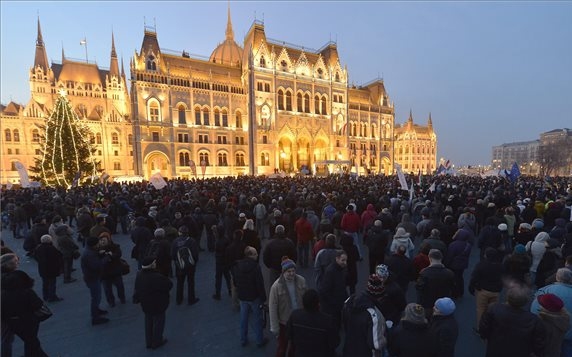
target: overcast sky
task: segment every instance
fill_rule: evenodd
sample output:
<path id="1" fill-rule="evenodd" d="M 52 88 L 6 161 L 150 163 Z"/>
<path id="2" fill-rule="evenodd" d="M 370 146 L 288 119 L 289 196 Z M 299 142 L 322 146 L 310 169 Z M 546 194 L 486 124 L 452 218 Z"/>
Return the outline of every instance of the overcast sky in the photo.
<path id="1" fill-rule="evenodd" d="M 355 2 L 307 2 L 231 1 L 230 5 L 236 41 L 240 44 L 255 19 L 263 21 L 267 37 L 317 50 L 330 40 L 336 41 L 342 66 L 347 65 L 351 84 L 360 85 L 378 77 L 383 77 L 387 91 L 396 108 L 396 124 L 405 122 L 411 109 L 414 122 L 425 125 L 430 112 L 438 139 L 438 158 L 450 159 L 454 165 L 490 164 L 493 146 L 509 142 L 535 140 L 541 132 L 572 126 L 572 2 Z M 134 52 L 140 50 L 145 25 L 156 27 L 160 47 L 208 57 L 218 44 L 224 40 L 228 2 L 152 1 L 122 1 L 78 2 L 62 1 L 16 2 L 2 0 L 1 5 L 1 103 L 6 104 L 11 100 L 25 105 L 30 99 L 28 77 L 34 58 L 37 19 L 39 15 L 48 56 L 53 61 L 61 62 L 62 45 L 68 58 L 85 59 L 85 47 L 79 41 L 86 37 L 89 60 L 95 60 L 100 67 L 109 67 L 112 30 L 118 55 L 123 57 L 127 71 Z"/>

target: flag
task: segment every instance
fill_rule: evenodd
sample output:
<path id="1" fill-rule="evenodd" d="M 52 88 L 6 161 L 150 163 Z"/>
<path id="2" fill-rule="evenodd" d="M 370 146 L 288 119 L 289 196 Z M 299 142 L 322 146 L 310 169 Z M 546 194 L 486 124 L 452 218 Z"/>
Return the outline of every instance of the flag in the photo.
<path id="1" fill-rule="evenodd" d="M 17 161 L 14 165 L 18 172 L 20 179 L 21 187 L 26 188 L 30 187 L 30 182 L 28 174 L 26 169 L 23 164 Z"/>
<path id="2" fill-rule="evenodd" d="M 429 188 L 429 190 L 430 192 L 434 192 L 436 188 L 436 184 L 434 181 Z"/>
<path id="3" fill-rule="evenodd" d="M 444 164 L 440 164 L 436 172 L 436 175 L 445 174 L 446 168 L 442 165 Z"/>
<path id="4" fill-rule="evenodd" d="M 445 168 L 448 170 L 451 166 L 450 160 L 447 160 L 445 164 Z"/>
<path id="5" fill-rule="evenodd" d="M 167 186 L 167 184 L 166 182 L 159 172 L 157 172 L 151 176 L 149 180 L 152 185 L 153 185 L 155 189 L 159 190 Z"/>
<path id="6" fill-rule="evenodd" d="M 422 177 L 421 170 L 419 170 L 418 185 L 421 186 L 422 184 Z"/>
<path id="7" fill-rule="evenodd" d="M 414 182 L 415 181 L 411 180 L 411 186 L 409 190 L 409 201 L 410 203 L 413 199 L 414 193 Z"/>
<path id="8" fill-rule="evenodd" d="M 403 173 L 401 165 L 397 163 L 395 163 L 395 166 L 400 184 L 401 185 L 401 189 L 407 191 L 409 190 L 406 180 Z"/>
<path id="9" fill-rule="evenodd" d="M 516 182 L 519 176 L 521 176 L 521 173 L 518 166 L 516 162 L 514 162 L 509 175 L 509 178 L 512 183 Z"/>
<path id="10" fill-rule="evenodd" d="M 190 160 L 189 165 L 192 173 L 195 177 L 196 179 L 197 175 L 196 165 L 194 161 L 194 160 Z"/>

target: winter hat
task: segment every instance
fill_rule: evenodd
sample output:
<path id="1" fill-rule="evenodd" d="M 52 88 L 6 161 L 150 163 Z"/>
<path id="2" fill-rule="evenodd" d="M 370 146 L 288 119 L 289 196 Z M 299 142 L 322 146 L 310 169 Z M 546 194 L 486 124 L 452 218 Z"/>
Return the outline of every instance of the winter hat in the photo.
<path id="1" fill-rule="evenodd" d="M 282 212 L 279 210 L 278 209 L 274 210 L 274 214 L 273 212 L 274 217 L 278 217 L 282 216 Z"/>
<path id="2" fill-rule="evenodd" d="M 89 237 L 86 242 L 86 244 L 88 247 L 92 247 L 96 246 L 99 242 L 99 238 L 97 237 Z"/>
<path id="3" fill-rule="evenodd" d="M 507 224 L 503 223 L 502 223 L 498 225 L 498 229 L 501 231 L 507 231 L 508 229 L 508 228 Z"/>
<path id="4" fill-rule="evenodd" d="M 532 223 L 532 227 L 533 227 L 538 230 L 539 230 L 543 229 L 544 225 L 544 223 L 542 219 L 536 218 Z"/>
<path id="5" fill-rule="evenodd" d="M 543 294 L 538 296 L 537 299 L 540 305 L 545 309 L 551 312 L 559 312 L 564 306 L 564 304 L 562 300 L 557 296 L 553 294 L 547 293 L 549 294 Z"/>
<path id="6" fill-rule="evenodd" d="M 376 269 L 376 273 L 379 278 L 383 281 L 387 280 L 390 274 L 387 266 L 383 264 L 379 264 L 381 265 L 377 265 Z"/>
<path id="7" fill-rule="evenodd" d="M 239 219 L 246 218 L 246 217 L 245 213 L 240 213 L 239 215 Z"/>
<path id="8" fill-rule="evenodd" d="M 410 236 L 410 235 L 403 227 L 399 227 L 396 232 L 394 236 L 394 238 L 409 238 Z"/>
<path id="9" fill-rule="evenodd" d="M 0 264 L 2 268 L 6 268 L 9 265 L 15 260 L 17 259 L 17 255 L 13 253 L 7 253 L 0 256 Z"/>
<path id="10" fill-rule="evenodd" d="M 446 316 L 450 315 L 454 312 L 456 307 L 454 301 L 447 297 L 443 297 L 445 298 L 440 298 L 436 300 L 434 307 L 438 310 L 441 315 Z"/>
<path id="11" fill-rule="evenodd" d="M 521 244 L 517 244 L 514 248 L 514 254 L 525 254 L 526 252 L 526 248 L 525 246 Z"/>
<path id="12" fill-rule="evenodd" d="M 523 229 L 526 230 L 530 230 L 528 231 L 532 230 L 532 226 L 529 224 L 525 222 L 519 225 L 519 227 L 522 231 Z"/>
<path id="13" fill-rule="evenodd" d="M 382 294 L 384 289 L 383 282 L 381 278 L 381 277 L 376 274 L 371 274 L 368 280 L 367 287 L 367 292 L 374 297 L 380 297 Z"/>
<path id="14" fill-rule="evenodd" d="M 282 271 L 283 272 L 287 271 L 289 269 L 296 269 L 296 265 L 294 261 L 290 259 L 286 256 L 285 255 L 282 259 L 281 263 Z"/>
<path id="15" fill-rule="evenodd" d="M 42 243 L 52 243 L 52 237 L 48 234 L 46 234 L 41 236 L 40 241 Z"/>
<path id="16" fill-rule="evenodd" d="M 406 306 L 402 320 L 408 321 L 417 324 L 425 324 L 427 323 L 427 319 L 425 317 L 425 313 L 424 309 L 421 305 L 414 303 L 410 303 Z"/>

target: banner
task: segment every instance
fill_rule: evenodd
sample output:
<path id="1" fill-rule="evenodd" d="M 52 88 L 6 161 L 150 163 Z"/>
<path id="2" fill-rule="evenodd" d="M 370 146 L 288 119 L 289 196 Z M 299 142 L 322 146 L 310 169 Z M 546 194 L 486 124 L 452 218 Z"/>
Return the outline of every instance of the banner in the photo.
<path id="1" fill-rule="evenodd" d="M 201 160 L 201 166 L 203 178 L 204 178 L 206 170 L 207 164 L 205 160 Z"/>
<path id="2" fill-rule="evenodd" d="M 189 165 L 190 168 L 192 173 L 195 177 L 196 179 L 197 175 L 196 165 L 195 162 L 192 160 L 190 160 Z"/>
<path id="3" fill-rule="evenodd" d="M 395 166 L 399 180 L 401 187 L 402 190 L 408 191 L 409 189 L 405 178 L 403 173 L 401 165 L 397 163 L 395 163 Z"/>
<path id="4" fill-rule="evenodd" d="M 152 185 L 153 185 L 155 189 L 160 190 L 168 185 L 167 184 L 166 182 L 159 172 L 157 172 L 151 176 L 149 180 Z"/>
<path id="5" fill-rule="evenodd" d="M 30 182 L 28 174 L 26 169 L 23 164 L 19 162 L 15 162 L 15 166 L 18 172 L 20 179 L 21 187 L 26 188 L 30 187 Z"/>

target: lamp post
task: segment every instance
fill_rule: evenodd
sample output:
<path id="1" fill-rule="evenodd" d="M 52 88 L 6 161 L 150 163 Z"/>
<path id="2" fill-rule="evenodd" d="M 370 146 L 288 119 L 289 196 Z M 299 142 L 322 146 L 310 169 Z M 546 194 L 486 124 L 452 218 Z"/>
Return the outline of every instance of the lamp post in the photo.
<path id="1" fill-rule="evenodd" d="M 281 150 L 280 155 L 280 169 L 281 171 L 285 171 L 284 166 L 284 160 L 286 156 L 286 152 L 285 154 L 284 150 Z"/>

